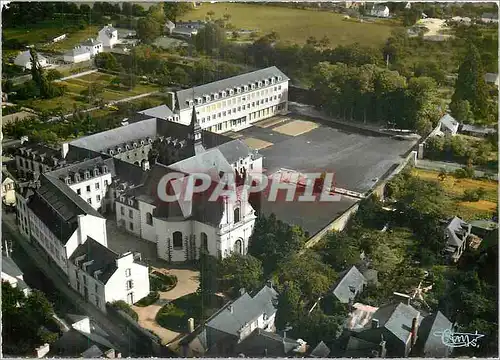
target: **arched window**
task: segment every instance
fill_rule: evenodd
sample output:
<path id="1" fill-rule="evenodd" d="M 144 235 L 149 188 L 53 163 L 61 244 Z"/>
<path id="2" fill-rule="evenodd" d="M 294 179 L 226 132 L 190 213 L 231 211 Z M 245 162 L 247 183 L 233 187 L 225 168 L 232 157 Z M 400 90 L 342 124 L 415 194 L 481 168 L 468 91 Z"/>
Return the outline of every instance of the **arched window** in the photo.
<path id="1" fill-rule="evenodd" d="M 238 223 L 240 220 L 240 208 L 238 207 L 237 206 L 234 210 L 234 223 Z"/>
<path id="2" fill-rule="evenodd" d="M 243 242 L 241 238 L 234 243 L 233 251 L 238 254 L 242 254 L 243 244 Z"/>
<path id="3" fill-rule="evenodd" d="M 152 214 L 148 212 L 147 214 L 146 212 L 146 221 L 148 225 L 153 225 L 153 218 Z"/>
<path id="4" fill-rule="evenodd" d="M 208 251 L 208 237 L 206 233 L 205 232 L 201 232 L 200 236 L 201 244 L 201 248 Z"/>
<path id="5" fill-rule="evenodd" d="M 182 250 L 183 246 L 183 244 L 182 233 L 179 231 L 177 231 L 173 233 L 173 249 L 176 250 Z"/>

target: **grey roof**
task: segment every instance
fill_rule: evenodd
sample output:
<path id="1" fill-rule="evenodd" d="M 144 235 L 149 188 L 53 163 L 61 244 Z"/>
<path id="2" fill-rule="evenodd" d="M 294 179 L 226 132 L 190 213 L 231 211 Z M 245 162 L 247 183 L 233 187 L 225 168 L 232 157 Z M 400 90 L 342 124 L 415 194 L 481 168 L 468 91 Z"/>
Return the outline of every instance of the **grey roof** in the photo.
<path id="1" fill-rule="evenodd" d="M 28 206 L 34 213 L 49 229 L 64 245 L 78 227 L 77 216 L 86 214 L 102 218 L 100 214 L 65 184 L 58 180 L 42 174 L 40 178 L 41 185 L 29 199 Z"/>
<path id="2" fill-rule="evenodd" d="M 440 125 L 443 126 L 447 128 L 452 131 L 456 131 L 459 125 L 459 124 L 451 115 L 447 114 L 445 115 L 438 121 L 442 124 Z"/>
<path id="3" fill-rule="evenodd" d="M 291 353 L 300 346 L 300 343 L 291 338 L 284 338 L 277 334 L 265 331 L 259 328 L 257 328 L 241 342 L 236 347 L 235 355 L 238 354 L 243 354 L 247 357 L 283 357 Z"/>
<path id="4" fill-rule="evenodd" d="M 140 113 L 149 116 L 165 120 L 168 120 L 169 117 L 173 117 L 175 115 L 172 111 L 168 106 L 164 105 L 160 105 L 160 106 L 155 107 L 144 110 L 139 112 Z"/>
<path id="5" fill-rule="evenodd" d="M 446 228 L 449 235 L 447 244 L 459 247 L 462 245 L 463 241 L 458 235 L 459 234 L 467 231 L 471 232 L 470 231 L 471 226 L 464 221 L 457 217 L 454 217 L 449 223 Z M 463 228 L 467 226 L 467 230 Z"/>
<path id="6" fill-rule="evenodd" d="M 114 175 L 114 163 L 112 158 L 102 159 L 104 158 L 100 156 L 98 157 L 80 162 L 54 170 L 45 174 L 46 176 L 61 180 L 67 176 L 69 176 L 73 173 L 87 170 L 91 172 L 90 176 L 93 177 L 93 171 L 96 167 L 101 175 L 102 166 L 107 166 L 108 172 Z M 85 181 L 82 176 L 81 181 Z"/>
<path id="7" fill-rule="evenodd" d="M 267 68 L 239 75 L 188 89 L 181 90 L 176 93 L 178 101 L 179 109 L 182 110 L 187 108 L 190 106 L 185 102 L 193 99 L 193 91 L 194 93 L 194 99 L 208 95 L 239 86 L 246 85 L 267 79 L 273 76 L 281 76 L 283 82 L 290 79 L 276 67 L 272 66 Z"/>
<path id="8" fill-rule="evenodd" d="M 498 223 L 493 221 L 487 220 L 475 220 L 470 222 L 470 225 L 473 227 L 479 228 L 490 231 L 497 229 L 498 229 Z"/>
<path id="9" fill-rule="evenodd" d="M 82 320 L 89 319 L 89 317 L 84 315 L 74 314 L 67 313 L 66 316 L 71 322 L 71 324 L 73 324 L 77 323 Z"/>
<path id="10" fill-rule="evenodd" d="M 498 13 L 483 13 L 481 16 L 481 18 L 487 18 L 494 19 L 498 19 Z"/>
<path id="11" fill-rule="evenodd" d="M 450 356 L 451 348 L 443 343 L 440 336 L 435 335 L 434 333 L 443 331 L 447 329 L 452 329 L 453 324 L 439 311 L 437 313 L 425 317 L 420 324 L 418 331 L 417 343 L 415 345 L 415 350 L 419 356 L 426 357 L 441 358 Z"/>
<path id="12" fill-rule="evenodd" d="M 143 184 L 145 180 L 147 175 L 147 171 L 144 171 L 141 167 L 113 157 L 114 169 L 114 174 L 117 181 L 121 182 L 125 182 L 131 185 L 137 186 Z"/>
<path id="13" fill-rule="evenodd" d="M 274 289 L 266 285 L 253 297 L 246 293 L 241 296 L 219 313 L 207 322 L 207 327 L 213 328 L 228 334 L 238 336 L 238 331 L 240 330 L 246 325 L 257 319 L 261 315 L 266 313 L 269 318 L 276 313 L 276 308 L 274 302 L 278 294 Z M 232 305 L 232 311 L 229 309 Z"/>
<path id="14" fill-rule="evenodd" d="M 187 35 L 189 36 L 196 35 L 198 31 L 199 30 L 195 28 L 191 28 L 184 26 L 180 25 L 179 27 L 179 25 L 177 26 L 171 30 L 173 34 Z"/>
<path id="15" fill-rule="evenodd" d="M 497 73 L 486 73 L 485 76 L 485 81 L 490 83 L 494 83 L 497 82 L 499 77 Z"/>
<path id="16" fill-rule="evenodd" d="M 247 157 L 252 154 L 252 150 L 251 150 L 246 143 L 238 139 L 227 142 L 227 143 L 218 146 L 217 148 L 222 154 L 229 163 L 232 164 L 241 159 Z"/>
<path id="17" fill-rule="evenodd" d="M 53 356 L 68 357 L 81 357 L 83 353 L 94 345 L 104 353 L 106 351 L 115 347 L 106 339 L 101 336 L 92 333 L 88 334 L 75 329 L 71 329 L 63 334 L 52 346 L 49 353 Z"/>
<path id="18" fill-rule="evenodd" d="M 233 169 L 219 149 L 220 148 L 213 148 L 184 160 L 175 163 L 169 166 L 172 169 L 180 171 L 184 173 L 197 173 L 202 172 L 208 174 L 212 173 L 214 175 L 218 176 L 219 172 L 221 171 L 225 173 L 232 173 Z"/>
<path id="19" fill-rule="evenodd" d="M 32 61 L 31 60 L 31 55 L 29 50 L 27 51 L 21 52 L 20 54 L 16 56 L 15 61 L 16 62 L 22 61 L 20 62 L 25 63 Z M 37 52 L 38 60 L 47 60 L 43 55 Z"/>
<path id="20" fill-rule="evenodd" d="M 114 27 L 106 25 L 100 31 L 100 32 L 104 31 L 108 37 L 112 37 L 113 32 L 117 32 L 117 28 L 116 30 Z"/>
<path id="21" fill-rule="evenodd" d="M 89 236 L 84 243 L 78 246 L 70 257 L 69 261 L 73 262 L 78 258 L 84 256 L 80 264 L 90 261 L 94 261 L 86 268 L 86 272 L 91 276 L 93 276 L 95 271 L 102 271 L 98 276 L 98 280 L 106 284 L 117 269 L 116 260 L 121 256 L 90 237 Z"/>
<path id="22" fill-rule="evenodd" d="M 375 4 L 372 9 L 373 10 L 380 11 L 384 11 L 387 7 L 386 5 L 376 4 Z"/>
<path id="23" fill-rule="evenodd" d="M 87 54 L 85 53 L 91 54 L 91 52 L 87 49 L 83 47 L 79 46 L 69 51 L 64 54 L 66 56 L 77 56 L 83 54 Z"/>
<path id="24" fill-rule="evenodd" d="M 81 354 L 82 357 L 85 358 L 101 358 L 104 353 L 95 345 L 92 345 L 92 346 Z"/>
<path id="25" fill-rule="evenodd" d="M 314 357 L 325 358 L 329 355 L 331 351 L 329 347 L 322 341 L 311 351 L 310 356 Z"/>
<path id="26" fill-rule="evenodd" d="M 363 289 L 363 286 L 367 284 L 367 280 L 359 271 L 355 266 L 352 266 L 350 270 L 343 276 L 335 287 L 333 293 L 341 303 L 347 303 L 351 300 L 355 298 L 357 292 Z"/>
<path id="27" fill-rule="evenodd" d="M 171 21 L 167 19 L 165 24 L 164 26 L 170 29 L 171 29 L 175 28 L 175 24 Z"/>
<path id="28" fill-rule="evenodd" d="M 21 150 L 27 151 L 31 154 L 36 154 L 36 155 L 38 159 L 41 155 L 45 155 L 47 158 L 54 157 L 58 159 L 59 159 L 63 156 L 61 156 L 61 151 L 45 145 L 43 144 L 24 144 L 15 150 L 16 155 L 24 156 L 22 155 L 21 154 Z"/>
<path id="29" fill-rule="evenodd" d="M 463 125 L 462 126 L 462 131 L 466 131 L 474 133 L 483 134 L 487 134 L 494 133 L 497 131 L 493 128 L 492 128 L 477 126 L 465 124 Z"/>
<path id="30" fill-rule="evenodd" d="M 2 272 L 12 277 L 16 277 L 24 275 L 23 274 L 23 273 L 18 266 L 11 257 L 6 256 L 2 254 L 2 265 L 1 263 Z"/>
<path id="31" fill-rule="evenodd" d="M 95 46 L 101 44 L 102 44 L 102 42 L 98 40 L 90 38 L 86 40 L 81 44 L 84 46 Z"/>
<path id="32" fill-rule="evenodd" d="M 381 307 L 373 314 L 372 319 L 378 319 L 380 327 L 384 327 L 405 344 L 410 334 L 413 318 L 420 318 L 420 314 L 418 310 L 409 305 L 402 303 L 392 304 Z M 365 326 L 369 329 L 371 328 L 371 323 L 369 323 Z"/>
<path id="33" fill-rule="evenodd" d="M 102 151 L 116 146 L 139 139 L 149 137 L 153 138 L 156 134 L 156 118 L 151 118 L 151 119 L 138 122 L 123 126 L 84 137 L 75 140 L 70 143 L 72 145 L 96 151 Z"/>
<path id="34" fill-rule="evenodd" d="M 350 336 L 347 344 L 345 352 L 344 351 L 343 357 L 350 358 L 364 358 L 373 357 L 373 352 L 378 351 L 379 345 L 353 336 Z"/>

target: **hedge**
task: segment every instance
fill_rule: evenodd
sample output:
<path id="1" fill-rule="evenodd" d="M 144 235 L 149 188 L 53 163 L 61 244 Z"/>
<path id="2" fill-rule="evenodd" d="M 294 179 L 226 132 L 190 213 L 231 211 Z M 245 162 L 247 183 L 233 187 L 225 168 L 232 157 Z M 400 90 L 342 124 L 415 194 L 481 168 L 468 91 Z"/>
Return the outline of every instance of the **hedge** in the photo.
<path id="1" fill-rule="evenodd" d="M 158 292 L 156 291 L 151 291 L 147 296 L 143 298 L 135 304 L 136 306 L 145 307 L 153 304 L 158 300 L 160 296 Z"/>
<path id="2" fill-rule="evenodd" d="M 177 284 L 178 280 L 175 275 L 168 275 L 161 273 L 155 271 L 149 275 L 150 283 L 150 287 L 151 291 L 159 291 L 163 292 L 168 291 L 174 288 Z"/>
<path id="3" fill-rule="evenodd" d="M 125 301 L 121 300 L 111 303 L 111 304 L 115 309 L 120 310 L 124 312 L 137 322 L 138 320 L 138 315 Z"/>

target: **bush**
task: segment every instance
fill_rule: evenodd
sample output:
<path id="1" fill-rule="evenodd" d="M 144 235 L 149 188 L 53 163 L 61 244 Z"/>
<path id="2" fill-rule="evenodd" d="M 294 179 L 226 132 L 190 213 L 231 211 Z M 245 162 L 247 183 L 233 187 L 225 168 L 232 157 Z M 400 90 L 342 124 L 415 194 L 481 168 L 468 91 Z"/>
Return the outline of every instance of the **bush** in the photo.
<path id="1" fill-rule="evenodd" d="M 120 310 L 124 312 L 137 322 L 138 320 L 138 314 L 124 301 L 120 300 L 112 303 L 111 302 L 112 307 L 116 309 L 116 310 Z"/>
<path id="2" fill-rule="evenodd" d="M 484 196 L 486 192 L 483 188 L 478 188 L 480 189 L 469 189 L 465 190 L 463 197 L 463 199 L 464 201 L 475 202 L 479 201 Z"/>
<path id="3" fill-rule="evenodd" d="M 169 303 L 162 307 L 156 316 L 156 322 L 161 326 L 168 329 L 185 332 L 187 329 L 188 323 L 187 325 L 188 318 L 186 313 L 181 309 L 172 303 Z"/>
<path id="4" fill-rule="evenodd" d="M 157 272 L 152 272 L 149 277 L 150 281 L 150 287 L 152 291 L 159 291 L 163 292 L 168 291 L 172 289 L 176 286 L 178 280 L 175 275 L 168 275 Z"/>
<path id="5" fill-rule="evenodd" d="M 139 301 L 135 304 L 136 306 L 145 307 L 153 304 L 158 300 L 160 296 L 158 292 L 156 291 L 151 291 L 148 295 Z"/>
<path id="6" fill-rule="evenodd" d="M 474 175 L 474 169 L 470 167 L 465 167 L 467 168 L 461 168 L 454 171 L 453 174 L 456 178 L 472 178 Z"/>

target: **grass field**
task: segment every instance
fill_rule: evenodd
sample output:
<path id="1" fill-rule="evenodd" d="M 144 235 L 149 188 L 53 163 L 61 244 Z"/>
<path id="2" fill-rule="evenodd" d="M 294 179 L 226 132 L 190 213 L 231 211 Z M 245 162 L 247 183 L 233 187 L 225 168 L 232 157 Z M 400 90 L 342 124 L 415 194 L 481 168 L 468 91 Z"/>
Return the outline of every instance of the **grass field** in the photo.
<path id="1" fill-rule="evenodd" d="M 293 43 L 304 44 L 310 35 L 320 39 L 326 35 L 330 40 L 330 46 L 351 44 L 356 42 L 366 45 L 381 45 L 387 38 L 394 27 L 386 24 L 363 23 L 343 21 L 343 15 L 325 11 L 305 10 L 254 4 L 230 3 L 204 3 L 200 7 L 189 12 L 183 16 L 180 20 L 204 20 L 207 12 L 212 11 L 216 14 L 212 18 L 222 18 L 227 12 L 231 17 L 228 21 L 238 29 L 254 30 L 261 34 L 265 34 L 275 31 L 279 34 L 281 40 Z"/>
<path id="2" fill-rule="evenodd" d="M 439 181 L 438 176 L 439 172 L 417 169 L 412 170 L 415 175 L 424 180 L 440 182 L 449 196 L 453 200 L 450 208 L 445 210 L 452 215 L 456 215 L 468 220 L 486 218 L 490 218 L 496 209 L 498 202 L 498 182 L 488 180 L 470 179 L 458 179 L 449 174 L 444 181 Z M 486 191 L 482 200 L 475 202 L 465 202 L 460 200 L 466 190 L 477 189 L 482 188 Z"/>
<path id="3" fill-rule="evenodd" d="M 93 73 L 78 78 L 70 79 L 60 82 L 60 84 L 67 86 L 67 93 L 60 97 L 52 99 L 42 99 L 30 100 L 21 102 L 23 106 L 29 107 L 37 111 L 52 111 L 61 108 L 64 112 L 68 113 L 73 111 L 73 104 L 83 108 L 89 108 L 95 106 L 89 103 L 80 95 L 93 81 L 102 84 L 105 88 L 102 94 L 102 98 L 106 101 L 114 101 L 146 93 L 157 91 L 158 87 L 154 85 L 139 84 L 131 90 L 122 87 L 110 86 L 110 82 L 113 77 L 112 75 L 100 73 Z"/>

